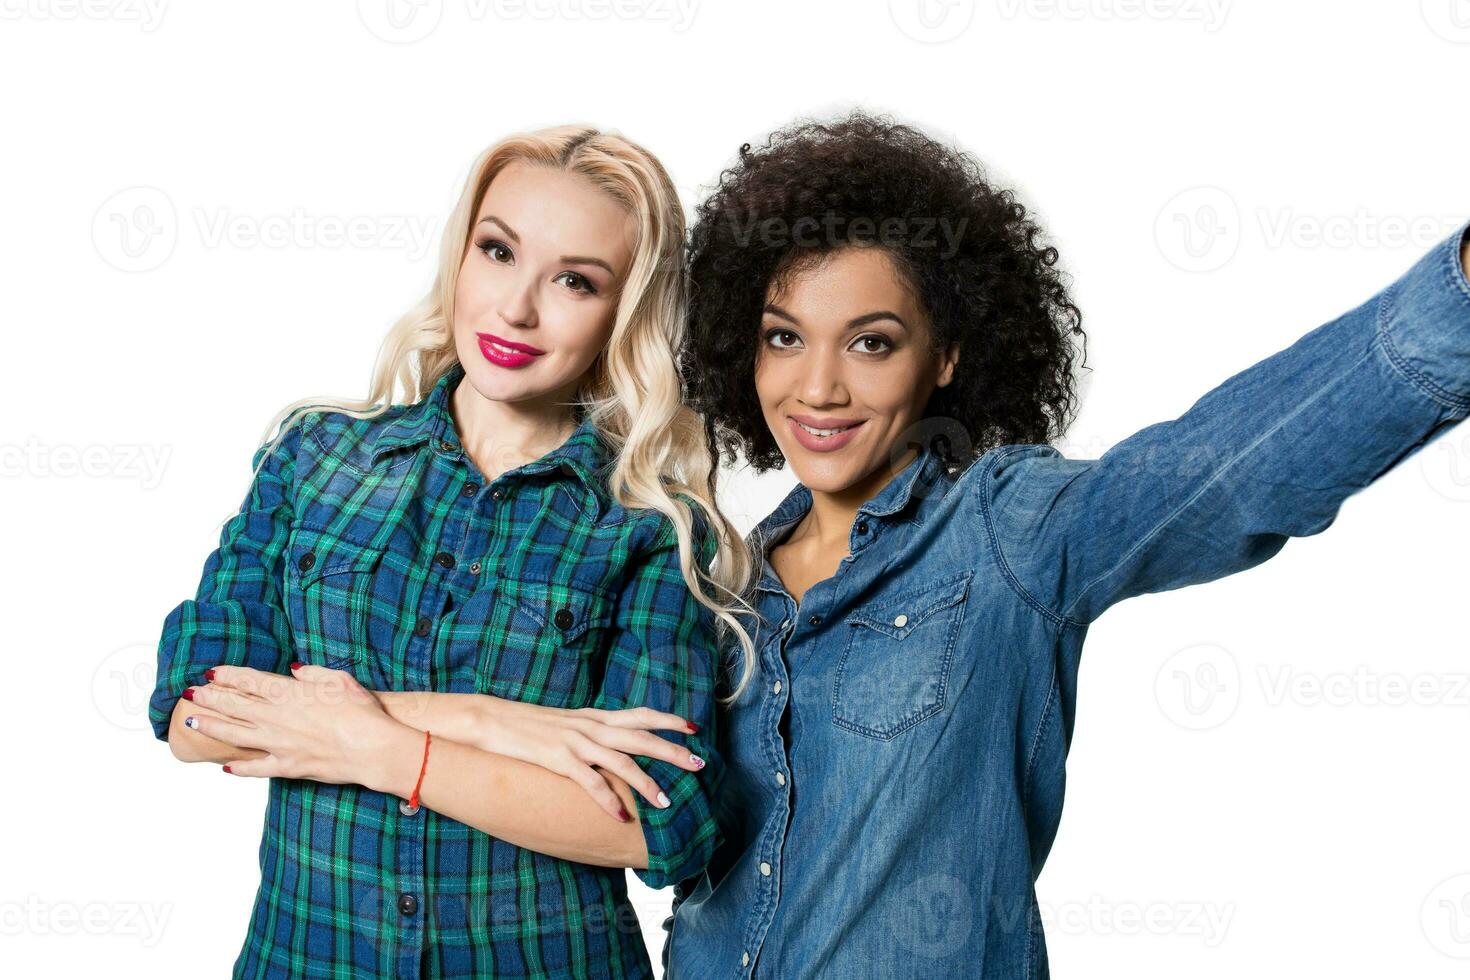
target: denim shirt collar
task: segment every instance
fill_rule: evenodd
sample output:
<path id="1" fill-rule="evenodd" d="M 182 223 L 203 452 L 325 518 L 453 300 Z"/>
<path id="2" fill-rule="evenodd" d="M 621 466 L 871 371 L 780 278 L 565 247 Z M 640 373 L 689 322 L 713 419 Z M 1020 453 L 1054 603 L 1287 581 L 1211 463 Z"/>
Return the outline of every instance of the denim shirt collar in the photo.
<path id="1" fill-rule="evenodd" d="M 370 454 L 374 463 L 383 455 L 395 450 L 415 447 L 427 441 L 433 451 L 449 457 L 459 457 L 463 452 L 449 407 L 452 394 L 465 373 L 463 365 L 456 361 L 436 382 L 427 396 L 407 409 L 385 426 L 374 439 Z M 582 412 L 578 427 L 560 446 L 543 456 L 516 469 L 520 474 L 546 473 L 559 467 L 570 472 L 600 499 L 606 497 L 604 473 L 610 462 L 610 454 L 600 438 L 590 413 Z"/>
<path id="2" fill-rule="evenodd" d="M 926 500 L 938 480 L 947 478 L 941 460 L 928 446 L 921 446 L 917 457 L 883 487 L 878 493 L 859 508 L 853 525 L 858 524 L 862 516 L 896 519 L 904 514 L 917 493 Z M 787 495 L 774 511 L 757 525 L 751 535 L 763 562 L 768 557 L 770 547 L 810 510 L 812 502 L 811 490 L 799 482 Z M 770 591 L 783 591 L 767 560 L 758 587 Z"/>

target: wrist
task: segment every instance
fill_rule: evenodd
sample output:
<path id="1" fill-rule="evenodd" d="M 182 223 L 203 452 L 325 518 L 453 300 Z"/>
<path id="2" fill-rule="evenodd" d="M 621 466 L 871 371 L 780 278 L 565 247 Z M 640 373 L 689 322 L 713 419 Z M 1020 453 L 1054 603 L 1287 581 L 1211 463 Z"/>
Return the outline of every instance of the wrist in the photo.
<path id="1" fill-rule="evenodd" d="M 388 719 L 376 735 L 360 742 L 360 783 L 370 789 L 406 799 L 410 796 L 417 782 L 423 758 L 425 733 Z"/>

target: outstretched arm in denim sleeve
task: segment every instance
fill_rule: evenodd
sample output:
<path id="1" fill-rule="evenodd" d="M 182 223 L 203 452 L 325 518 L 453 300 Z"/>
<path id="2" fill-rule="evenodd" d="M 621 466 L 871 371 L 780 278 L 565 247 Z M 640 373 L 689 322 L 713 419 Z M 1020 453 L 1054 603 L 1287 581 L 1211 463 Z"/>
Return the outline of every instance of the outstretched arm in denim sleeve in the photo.
<path id="1" fill-rule="evenodd" d="M 1179 418 L 1146 427 L 1092 460 L 1067 459 L 1045 444 L 1004 447 L 978 464 L 976 492 L 981 525 L 1011 581 L 1033 604 L 1060 622 L 1085 626 L 1122 599 L 1209 581 L 1258 565 L 1282 550 L 1288 538 L 1317 534 L 1332 525 L 1343 502 L 1402 462 L 1443 430 L 1470 414 L 1470 242 L 1465 225 L 1415 263 L 1403 276 L 1356 308 L 1313 330 L 1288 347 L 1237 373 L 1207 393 Z"/>

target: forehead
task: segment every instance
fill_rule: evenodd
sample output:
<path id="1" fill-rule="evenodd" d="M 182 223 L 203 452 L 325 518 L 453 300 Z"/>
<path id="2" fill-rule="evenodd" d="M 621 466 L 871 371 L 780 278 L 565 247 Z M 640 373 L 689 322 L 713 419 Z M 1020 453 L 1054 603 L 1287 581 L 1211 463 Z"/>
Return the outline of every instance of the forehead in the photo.
<path id="1" fill-rule="evenodd" d="M 845 321 L 872 311 L 887 309 L 909 318 L 921 312 L 918 300 L 896 261 L 886 250 L 876 247 L 848 247 L 832 252 L 800 257 L 789 274 L 772 283 L 767 292 L 767 301 L 779 305 L 800 319 Z"/>
<path id="2" fill-rule="evenodd" d="M 540 250 L 555 256 L 569 255 L 599 257 L 621 270 L 631 258 L 636 235 L 636 221 L 620 203 L 585 177 L 547 167 L 517 161 L 506 166 L 494 177 L 484 193 L 475 221 L 492 215 L 510 227 L 520 237 L 523 250 Z M 491 226 L 480 226 L 482 232 Z"/>

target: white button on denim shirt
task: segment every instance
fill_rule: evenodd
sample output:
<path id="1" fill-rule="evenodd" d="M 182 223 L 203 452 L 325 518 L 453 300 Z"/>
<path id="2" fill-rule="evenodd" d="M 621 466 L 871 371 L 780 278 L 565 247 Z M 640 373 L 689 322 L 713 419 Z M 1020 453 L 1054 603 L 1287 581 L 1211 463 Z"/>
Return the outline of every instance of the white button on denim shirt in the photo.
<path id="1" fill-rule="evenodd" d="M 1048 445 L 999 445 L 952 477 L 927 450 L 861 508 L 838 572 L 809 589 L 799 607 L 766 562 L 759 588 L 758 673 L 718 726 L 727 772 L 717 805 L 723 841 L 704 873 L 680 883 L 663 957 L 671 980 L 954 977 L 982 980 L 1048 980 L 1049 970 L 1034 888 L 1059 825 L 1082 642 L 1090 624 L 1121 599 L 1215 580 L 1266 562 L 1292 538 L 1317 534 L 1332 524 L 1344 500 L 1376 480 L 1470 412 L 1470 288 L 1458 262 L 1463 225 L 1387 289 L 1207 392 L 1181 417 L 1144 428 L 1095 459 L 1068 459 Z M 800 485 L 751 534 L 763 551 L 783 539 L 811 506 L 811 493 Z"/>

